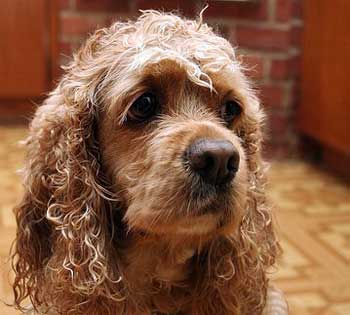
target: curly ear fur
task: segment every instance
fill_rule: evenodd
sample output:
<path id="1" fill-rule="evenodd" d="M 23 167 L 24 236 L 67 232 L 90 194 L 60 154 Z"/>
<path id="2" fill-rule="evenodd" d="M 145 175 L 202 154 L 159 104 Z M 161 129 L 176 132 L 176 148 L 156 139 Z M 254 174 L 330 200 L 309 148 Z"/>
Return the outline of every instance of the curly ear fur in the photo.
<path id="1" fill-rule="evenodd" d="M 240 288 L 235 292 L 240 292 L 246 301 L 242 313 L 250 312 L 259 314 L 265 305 L 266 301 L 266 293 L 268 285 L 267 273 L 269 268 L 273 266 L 277 257 L 282 252 L 274 230 L 271 209 L 266 200 L 266 195 L 265 191 L 267 166 L 261 156 L 261 143 L 263 139 L 261 130 L 262 124 L 261 119 L 262 113 L 254 114 L 255 118 L 248 116 L 242 131 L 242 137 L 244 141 L 246 153 L 250 186 L 248 190 L 248 197 L 246 210 L 246 214 L 243 218 L 241 224 L 238 243 L 235 247 L 236 251 L 235 258 L 237 262 L 236 266 L 237 272 L 242 274 L 238 277 L 241 281 Z M 250 295 L 250 299 L 246 298 Z"/>
<path id="2" fill-rule="evenodd" d="M 70 71 L 62 80 L 57 88 L 38 110 L 30 126 L 30 135 L 26 142 L 28 154 L 24 171 L 25 177 L 24 182 L 25 194 L 21 203 L 15 210 L 18 227 L 13 256 L 13 268 L 16 274 L 14 282 L 15 303 L 19 308 L 25 298 L 29 297 L 35 307 L 45 305 L 45 301 L 58 299 L 57 292 L 81 295 L 76 302 L 83 302 L 83 294 L 90 295 L 93 291 L 98 295 L 109 295 L 110 287 L 115 279 L 111 279 L 111 274 L 116 275 L 117 260 L 113 257 L 113 263 L 109 263 L 114 253 L 110 242 L 111 236 L 106 228 L 111 206 L 108 191 L 99 180 L 103 179 L 99 157 L 99 151 L 94 128 L 98 113 L 95 105 L 98 80 L 104 70 L 84 68 L 84 64 L 92 58 L 96 49 L 97 38 L 102 34 L 103 30 L 96 33 L 79 53 L 70 67 Z M 50 285 L 44 286 L 49 276 L 51 280 Z"/>

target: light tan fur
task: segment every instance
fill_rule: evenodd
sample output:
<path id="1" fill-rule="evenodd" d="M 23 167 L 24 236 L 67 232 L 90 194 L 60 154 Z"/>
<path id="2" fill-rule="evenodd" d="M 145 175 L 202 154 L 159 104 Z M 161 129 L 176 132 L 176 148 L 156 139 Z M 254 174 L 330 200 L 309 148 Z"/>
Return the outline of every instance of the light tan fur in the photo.
<path id="1" fill-rule="evenodd" d="M 15 210 L 18 226 L 13 258 L 15 303 L 19 308 L 27 296 L 36 309 L 64 314 L 102 315 L 171 314 L 194 315 L 244 315 L 261 314 L 265 305 L 268 283 L 266 272 L 274 263 L 280 249 L 274 233 L 270 209 L 265 200 L 265 165 L 261 158 L 261 126 L 263 115 L 255 94 L 236 59 L 234 50 L 226 40 L 218 36 L 205 24 L 154 11 L 145 11 L 136 22 L 118 23 L 95 32 L 77 53 L 57 87 L 38 110 L 31 124 L 27 144 L 28 152 L 24 183 L 26 191 L 22 202 Z M 190 194 L 193 181 L 183 164 L 182 156 L 187 147 L 197 138 L 222 139 L 230 141 L 240 152 L 240 166 L 227 197 L 217 200 L 214 193 L 197 199 Z M 161 100 L 161 115 L 148 124 L 133 126 L 127 121 L 127 114 L 134 100 L 149 89 L 157 91 Z M 243 108 L 242 116 L 227 127 L 220 117 L 220 107 L 226 99 L 238 99 Z M 200 212 L 206 206 L 214 209 L 206 214 Z"/>

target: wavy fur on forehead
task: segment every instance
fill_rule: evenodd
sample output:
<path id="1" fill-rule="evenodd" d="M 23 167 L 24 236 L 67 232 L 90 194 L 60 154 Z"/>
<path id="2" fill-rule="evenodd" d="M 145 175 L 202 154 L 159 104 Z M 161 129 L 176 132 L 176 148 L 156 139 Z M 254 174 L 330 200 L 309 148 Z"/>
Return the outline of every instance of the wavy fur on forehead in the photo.
<path id="1" fill-rule="evenodd" d="M 95 132 L 101 106 L 121 98 L 128 87 L 128 77 L 137 77 L 151 63 L 157 63 L 163 59 L 173 59 L 185 68 L 190 79 L 196 84 L 214 89 L 208 72 L 217 72 L 225 66 L 240 73 L 240 65 L 235 60 L 234 51 L 227 41 L 215 35 L 206 24 L 185 20 L 171 14 L 165 14 L 154 11 L 146 11 L 136 22 L 118 23 L 95 32 L 77 53 L 57 87 L 37 111 L 30 127 L 30 134 L 26 142 L 27 158 L 24 170 L 24 183 L 25 193 L 22 201 L 15 209 L 18 227 L 13 256 L 15 306 L 21 308 L 28 297 L 36 309 L 45 310 L 51 309 L 59 314 L 154 314 L 172 314 L 180 310 L 180 314 L 202 315 L 207 314 L 260 314 L 265 303 L 267 283 L 266 270 L 274 264 L 279 246 L 273 231 L 270 209 L 265 200 L 265 167 L 260 155 L 262 137 L 260 128 L 262 115 L 253 92 L 242 75 L 242 83 L 252 106 L 238 130 L 246 154 L 249 173 L 248 203 L 236 235 L 216 237 L 202 251 L 195 264 L 191 281 L 183 287 L 162 288 L 156 281 L 147 289 L 148 299 L 134 293 L 146 289 L 136 287 L 125 278 L 119 245 L 125 236 L 118 209 L 119 205 L 112 192 L 102 168 L 98 141 Z M 116 85 L 115 79 L 124 78 Z"/>

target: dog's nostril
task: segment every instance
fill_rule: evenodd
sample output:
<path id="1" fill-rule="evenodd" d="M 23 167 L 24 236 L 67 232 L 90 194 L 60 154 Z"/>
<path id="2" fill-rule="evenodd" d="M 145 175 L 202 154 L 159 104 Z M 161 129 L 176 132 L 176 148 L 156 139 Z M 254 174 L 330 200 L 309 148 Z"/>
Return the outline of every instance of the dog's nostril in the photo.
<path id="1" fill-rule="evenodd" d="M 206 156 L 206 159 L 205 168 L 209 169 L 207 168 L 211 168 L 213 167 L 215 163 L 214 158 L 209 155 L 210 156 Z"/>
<path id="2" fill-rule="evenodd" d="M 200 175 L 205 181 L 211 184 L 222 184 L 231 181 L 238 169 L 239 160 L 239 156 L 238 152 L 231 142 L 224 140 L 200 139 L 189 146 L 186 152 L 187 159 L 193 171 Z"/>
<path id="3" fill-rule="evenodd" d="M 202 156 L 202 162 L 203 160 L 201 167 L 197 168 L 198 169 L 204 170 L 208 170 L 214 167 L 215 163 L 215 159 L 209 154 L 203 154 L 203 156 L 200 152 L 196 155 Z M 193 166 L 197 167 L 200 165 L 194 165 Z"/>
<path id="4" fill-rule="evenodd" d="M 238 171 L 239 161 L 239 155 L 237 154 L 238 155 L 231 156 L 228 161 L 227 164 L 227 168 L 229 172 L 236 172 Z"/>

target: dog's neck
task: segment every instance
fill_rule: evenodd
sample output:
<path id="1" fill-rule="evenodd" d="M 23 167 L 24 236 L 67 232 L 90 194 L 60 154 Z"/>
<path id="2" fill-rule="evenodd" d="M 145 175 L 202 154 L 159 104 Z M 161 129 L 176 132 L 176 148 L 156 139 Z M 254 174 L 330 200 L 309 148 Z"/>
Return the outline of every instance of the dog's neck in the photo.
<path id="1" fill-rule="evenodd" d="M 172 240 L 162 237 L 154 237 L 140 238 L 139 235 L 133 235 L 128 239 L 128 243 L 123 255 L 125 266 L 124 271 L 129 283 L 135 283 L 147 285 L 148 281 L 157 281 L 170 286 L 178 284 L 185 281 L 191 272 L 191 258 L 198 252 L 198 247 L 192 242 L 181 240 Z"/>

